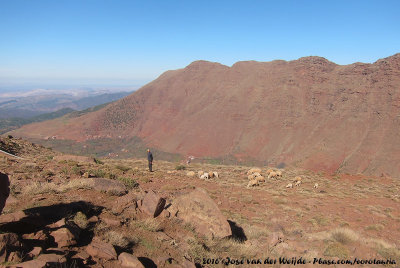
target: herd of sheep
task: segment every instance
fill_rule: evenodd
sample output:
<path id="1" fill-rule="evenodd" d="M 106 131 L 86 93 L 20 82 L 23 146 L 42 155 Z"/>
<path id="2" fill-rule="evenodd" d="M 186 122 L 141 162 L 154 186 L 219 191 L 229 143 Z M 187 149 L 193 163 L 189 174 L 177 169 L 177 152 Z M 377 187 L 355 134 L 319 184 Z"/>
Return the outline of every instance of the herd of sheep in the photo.
<path id="1" fill-rule="evenodd" d="M 247 188 L 248 188 L 261 185 L 260 184 L 260 183 L 265 182 L 265 177 L 261 175 L 262 170 L 259 168 L 251 168 L 247 173 L 248 178 L 249 182 L 248 181 Z M 265 174 L 268 180 L 273 179 L 278 179 L 282 177 L 282 170 L 269 168 L 266 172 Z M 293 181 L 292 183 L 288 183 L 285 188 L 291 188 L 300 186 L 302 182 L 302 177 L 298 176 L 296 176 Z M 319 187 L 318 183 L 314 183 L 314 188 L 318 188 Z"/>
<path id="2" fill-rule="evenodd" d="M 275 169 L 271 168 L 267 169 L 265 173 L 265 178 L 262 174 L 262 170 L 259 168 L 252 168 L 247 171 L 247 177 L 249 181 L 247 185 L 247 188 L 258 186 L 260 185 L 260 183 L 266 182 L 266 177 L 268 181 L 269 180 L 274 179 L 278 179 L 282 177 L 282 169 Z M 197 176 L 198 178 L 203 179 L 219 178 L 218 172 L 212 171 L 206 172 L 202 171 L 198 171 Z M 296 176 L 292 182 L 287 184 L 286 187 L 287 188 L 299 187 L 302 183 L 302 177 Z M 193 177 L 197 174 L 193 171 L 188 171 L 186 176 Z M 319 187 L 318 183 L 314 183 L 314 189 Z"/>

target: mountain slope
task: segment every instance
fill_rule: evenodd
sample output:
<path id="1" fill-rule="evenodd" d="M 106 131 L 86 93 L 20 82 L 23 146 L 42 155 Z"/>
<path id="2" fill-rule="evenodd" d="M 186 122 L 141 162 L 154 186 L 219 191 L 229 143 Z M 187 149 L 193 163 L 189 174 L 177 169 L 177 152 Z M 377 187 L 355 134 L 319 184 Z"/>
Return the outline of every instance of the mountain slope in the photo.
<path id="1" fill-rule="evenodd" d="M 316 170 L 351 172 L 360 172 L 368 174 L 388 174 L 394 176 L 400 176 L 400 77 L 400 53 L 371 64 L 357 63 L 341 66 L 319 57 L 306 57 L 293 61 L 249 62 L 238 62 L 231 67 L 204 61 L 194 62 L 185 68 L 165 73 L 136 92 L 97 111 L 76 118 L 57 120 L 25 126 L 13 134 L 29 138 L 43 138 L 54 134 L 62 139 L 84 141 L 107 137 L 113 139 L 138 137 L 150 146 L 169 152 L 198 156 L 221 157 L 233 156 L 239 160 L 253 159 L 266 164 L 276 165 L 280 163 L 293 164 Z"/>

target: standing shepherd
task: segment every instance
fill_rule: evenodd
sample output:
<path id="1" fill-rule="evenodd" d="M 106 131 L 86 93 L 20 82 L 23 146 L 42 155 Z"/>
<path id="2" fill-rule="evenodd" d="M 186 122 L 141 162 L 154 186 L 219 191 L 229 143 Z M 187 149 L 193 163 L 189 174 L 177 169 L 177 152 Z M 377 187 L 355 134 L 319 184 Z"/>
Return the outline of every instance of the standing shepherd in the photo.
<path id="1" fill-rule="evenodd" d="M 152 169 L 153 156 L 150 150 L 151 149 L 147 149 L 147 156 L 149 168 L 150 173 L 151 172 L 153 172 Z"/>
<path id="2" fill-rule="evenodd" d="M 6 204 L 6 201 L 10 193 L 10 190 L 9 185 L 10 187 L 9 179 L 7 175 L 0 172 L 0 215 L 2 211 Z"/>

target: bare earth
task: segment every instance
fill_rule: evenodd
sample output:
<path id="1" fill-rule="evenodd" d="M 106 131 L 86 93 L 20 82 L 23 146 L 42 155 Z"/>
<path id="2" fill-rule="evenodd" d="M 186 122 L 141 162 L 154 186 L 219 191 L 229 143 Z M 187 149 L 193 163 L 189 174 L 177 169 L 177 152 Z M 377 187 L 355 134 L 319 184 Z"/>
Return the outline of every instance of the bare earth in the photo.
<path id="1" fill-rule="evenodd" d="M 17 233 L 24 246 L 13 260 L 3 260 L 6 267 L 19 262 L 40 259 L 40 255 L 32 258 L 28 254 L 34 247 L 34 241 L 42 248 L 41 256 L 55 251 L 65 259 L 59 262 L 68 267 L 117 267 L 121 265 L 120 261 L 112 258 L 108 260 L 88 254 L 87 246 L 92 244 L 96 239 L 113 247 L 118 255 L 125 252 L 133 255 L 147 267 L 195 267 L 211 267 L 223 265 L 204 264 L 204 261 L 227 257 L 238 260 L 274 259 L 300 257 L 312 262 L 314 258 L 327 260 L 350 259 L 362 259 L 397 260 L 397 265 L 356 265 L 352 267 L 398 267 L 400 260 L 400 197 L 399 193 L 400 181 L 389 177 L 379 177 L 347 174 L 332 176 L 300 169 L 284 169 L 282 178 L 268 179 L 259 186 L 247 188 L 249 167 L 195 164 L 186 165 L 186 170 L 175 170 L 179 163 L 155 161 L 153 174 L 146 170 L 147 163 L 144 159 L 112 160 L 102 159 L 96 162 L 89 158 L 64 155 L 22 140 L 3 138 L 3 142 L 15 148 L 15 153 L 26 160 L 18 160 L 0 155 L 0 171 L 9 175 L 11 183 L 11 194 L 0 218 L 0 231 Z M 199 188 L 204 188 L 231 225 L 233 236 L 225 238 L 208 238 L 198 233 L 192 225 L 164 212 L 156 218 L 150 217 L 137 208 L 131 208 L 119 213 L 115 212 L 117 199 L 122 198 L 114 191 L 97 190 L 89 183 L 91 176 L 109 178 L 125 185 L 130 192 L 125 196 L 134 195 L 138 201 L 149 191 L 153 191 L 173 206 L 176 198 Z M 50 233 L 55 229 L 48 226 L 63 219 L 80 228 L 80 235 L 76 237 L 76 241 L 65 246 L 60 246 L 64 241 L 55 242 Z M 218 172 L 219 178 L 204 180 L 197 178 L 198 170 Z M 299 187 L 285 188 L 287 184 L 293 182 L 295 176 L 302 176 L 302 183 Z M 10 220 L 10 215 L 16 215 L 22 211 L 28 216 L 23 220 Z M 289 265 L 245 265 L 241 267 L 286 267 Z M 44 232 L 44 238 L 33 240 L 38 231 Z M 320 267 L 320 264 L 308 263 L 299 267 Z M 187 171 L 196 171 L 194 177 L 187 176 Z M 264 174 L 268 167 L 260 167 Z M 330 267 L 344 267 L 344 265 L 333 265 Z M 312 187 L 318 182 L 318 188 Z"/>

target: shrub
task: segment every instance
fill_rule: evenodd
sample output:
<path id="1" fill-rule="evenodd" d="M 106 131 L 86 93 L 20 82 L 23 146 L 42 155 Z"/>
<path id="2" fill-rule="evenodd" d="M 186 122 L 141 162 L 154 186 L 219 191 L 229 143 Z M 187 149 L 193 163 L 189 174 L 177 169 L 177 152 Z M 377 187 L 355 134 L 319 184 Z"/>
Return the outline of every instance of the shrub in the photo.
<path id="1" fill-rule="evenodd" d="M 106 233 L 105 232 L 104 238 L 105 236 L 106 241 L 114 246 L 124 249 L 126 249 L 134 242 L 132 241 L 120 233 L 114 231 L 110 231 Z"/>
<path id="2" fill-rule="evenodd" d="M 139 185 L 137 181 L 135 179 L 126 177 L 118 177 L 117 179 L 125 185 L 129 190 L 135 188 L 137 188 Z"/>
<path id="3" fill-rule="evenodd" d="M 78 227 L 82 229 L 86 229 L 88 225 L 88 221 L 86 215 L 83 213 L 79 211 L 79 213 L 78 211 L 74 217 L 73 221 Z"/>
<path id="4" fill-rule="evenodd" d="M 183 165 L 178 165 L 174 168 L 177 170 L 184 170 L 187 168 Z"/>
<path id="5" fill-rule="evenodd" d="M 350 229 L 346 228 L 339 228 L 332 231 L 331 235 L 333 239 L 342 244 L 347 244 L 355 241 L 359 239 L 359 236 L 355 232 Z"/>
<path id="6" fill-rule="evenodd" d="M 124 172 L 126 172 L 130 170 L 132 168 L 121 165 L 116 165 L 116 168 Z"/>
<path id="7" fill-rule="evenodd" d="M 99 159 L 95 158 L 93 159 L 96 164 L 104 164 L 104 162 Z"/>
<path id="8" fill-rule="evenodd" d="M 347 257 L 349 254 L 347 248 L 340 243 L 336 242 L 329 245 L 328 246 L 325 250 L 324 253 L 325 256 L 332 257 L 338 257 L 343 259 Z"/>

